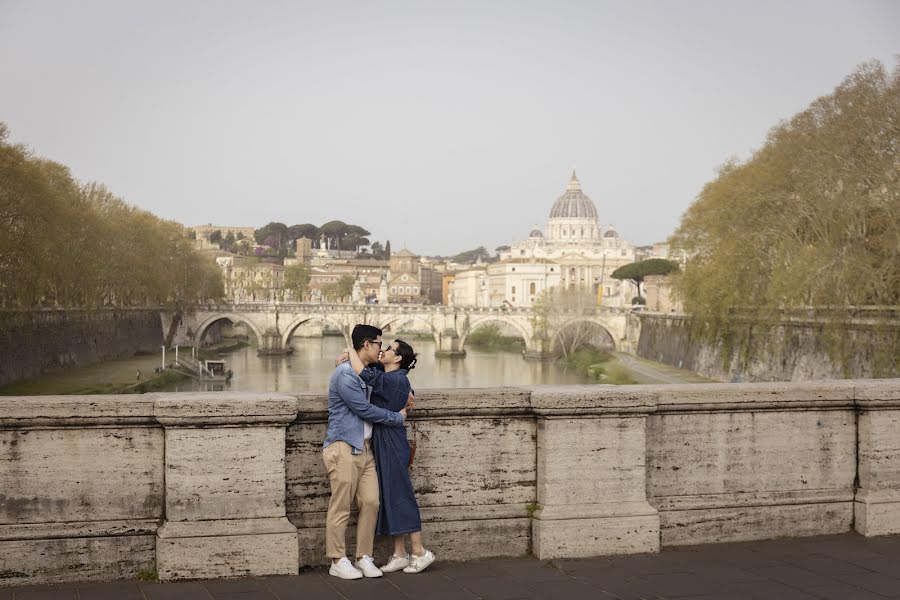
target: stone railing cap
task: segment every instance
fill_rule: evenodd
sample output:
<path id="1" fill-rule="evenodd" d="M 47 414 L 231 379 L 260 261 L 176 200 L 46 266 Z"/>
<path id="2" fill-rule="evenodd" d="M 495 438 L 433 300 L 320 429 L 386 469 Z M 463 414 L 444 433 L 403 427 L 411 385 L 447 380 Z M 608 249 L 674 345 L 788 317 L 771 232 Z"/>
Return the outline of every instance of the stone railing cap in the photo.
<path id="1" fill-rule="evenodd" d="M 862 380 L 854 380 L 855 390 L 855 395 L 858 405 L 865 408 L 874 408 L 878 407 L 891 408 L 900 408 L 900 378 L 889 379 L 871 380 L 866 381 Z"/>
<path id="2" fill-rule="evenodd" d="M 767 410 L 806 408 L 851 408 L 854 402 L 855 386 L 853 381 L 843 380 L 831 380 L 800 383 L 778 382 L 732 384 L 723 383 L 645 386 L 657 392 L 660 412 L 708 410 L 724 411 Z"/>
<path id="3" fill-rule="evenodd" d="M 180 393 L 158 394 L 155 404 L 155 415 L 158 421 L 165 425 L 182 425 L 186 426 L 207 425 L 261 425 L 290 423 L 296 418 L 298 401 L 294 396 L 276 393 L 228 392 L 193 392 L 191 393 Z"/>
<path id="4" fill-rule="evenodd" d="M 497 415 L 528 414 L 531 408 L 530 399 L 530 392 L 527 388 L 495 387 L 493 388 L 441 388 L 416 390 L 416 405 L 411 417 L 461 417 L 479 415 Z M 327 394 L 298 394 L 298 420 L 304 421 L 315 420 L 327 419 Z"/>
<path id="5" fill-rule="evenodd" d="M 619 413 L 648 413 L 654 411 L 657 403 L 655 391 L 644 386 L 586 385 L 573 385 L 569 386 L 531 386 L 531 402 L 534 412 L 539 415 L 567 415 Z"/>
<path id="6" fill-rule="evenodd" d="M 120 424 L 124 425 L 147 424 L 156 424 L 154 413 L 155 394 L 143 395 L 72 395 L 18 396 L 0 397 L 0 425 L 7 427 L 60 427 Z"/>

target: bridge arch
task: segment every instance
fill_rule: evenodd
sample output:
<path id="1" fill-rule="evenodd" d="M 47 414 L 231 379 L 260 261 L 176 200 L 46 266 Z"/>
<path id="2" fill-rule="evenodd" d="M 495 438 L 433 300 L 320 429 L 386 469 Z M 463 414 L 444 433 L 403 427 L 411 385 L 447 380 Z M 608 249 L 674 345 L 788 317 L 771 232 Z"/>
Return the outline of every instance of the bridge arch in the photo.
<path id="1" fill-rule="evenodd" d="M 253 332 L 256 337 L 257 344 L 261 344 L 263 339 L 262 333 L 256 323 L 249 319 L 245 315 L 230 312 L 226 313 L 219 313 L 208 317 L 202 321 L 197 330 L 195 339 L 198 346 L 202 343 L 207 331 L 211 325 L 221 320 L 228 320 L 235 324 L 241 323 L 247 325 Z"/>
<path id="2" fill-rule="evenodd" d="M 416 324 L 423 326 L 422 329 L 430 332 L 437 348 L 439 344 L 438 334 L 433 322 L 429 319 L 424 318 L 414 313 L 406 314 L 392 315 L 381 321 L 376 325 L 379 329 L 385 330 L 390 327 L 397 325 Z"/>
<path id="3" fill-rule="evenodd" d="M 559 344 L 559 335 L 566 330 L 581 323 L 587 323 L 591 325 L 599 327 L 608 337 L 614 351 L 619 351 L 621 344 L 619 335 L 617 335 L 616 329 L 603 319 L 588 317 L 573 317 L 554 329 L 551 333 L 550 346 L 551 350 L 557 348 Z"/>
<path id="4" fill-rule="evenodd" d="M 492 322 L 500 322 L 511 326 L 521 333 L 525 346 L 525 352 L 533 352 L 533 347 L 532 332 L 528 329 L 518 320 L 511 317 L 500 315 L 487 315 L 470 320 L 467 329 L 461 333 L 459 345 L 459 350 L 464 351 L 465 347 L 465 343 L 470 334 L 483 325 Z"/>
<path id="5" fill-rule="evenodd" d="M 311 321 L 320 321 L 324 324 L 330 325 L 343 333 L 346 338 L 349 334 L 344 323 L 328 318 L 325 314 L 305 314 L 294 317 L 284 329 L 282 336 L 282 347 L 287 348 L 291 337 L 296 329 L 300 326 Z"/>

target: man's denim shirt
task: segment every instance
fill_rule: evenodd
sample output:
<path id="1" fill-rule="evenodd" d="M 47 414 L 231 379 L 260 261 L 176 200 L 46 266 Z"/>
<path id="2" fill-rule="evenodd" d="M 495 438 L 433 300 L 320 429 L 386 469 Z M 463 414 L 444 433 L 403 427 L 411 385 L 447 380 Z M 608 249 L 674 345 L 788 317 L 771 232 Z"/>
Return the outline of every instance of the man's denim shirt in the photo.
<path id="1" fill-rule="evenodd" d="M 402 426 L 404 421 L 399 413 L 389 411 L 369 403 L 366 384 L 353 370 L 348 361 L 337 366 L 329 381 L 328 422 L 324 448 L 337 441 L 343 441 L 351 445 L 353 454 L 361 454 L 364 443 L 364 421 L 392 426 Z"/>

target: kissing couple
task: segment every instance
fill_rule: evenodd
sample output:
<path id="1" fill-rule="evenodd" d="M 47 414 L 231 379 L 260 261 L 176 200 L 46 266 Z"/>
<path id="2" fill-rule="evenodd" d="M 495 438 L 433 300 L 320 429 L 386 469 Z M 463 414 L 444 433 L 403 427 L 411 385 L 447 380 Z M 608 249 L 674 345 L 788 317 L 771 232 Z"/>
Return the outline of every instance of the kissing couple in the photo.
<path id="1" fill-rule="evenodd" d="M 420 515 L 409 473 L 411 453 L 404 423 L 414 400 L 408 374 L 415 366 L 417 356 L 410 345 L 398 339 L 383 347 L 382 330 L 370 325 L 355 325 L 351 334 L 352 348 L 347 348 L 341 356 L 329 382 L 327 430 L 323 450 L 323 460 L 329 479 L 331 492 L 326 519 L 326 554 L 331 560 L 330 575 L 345 579 L 359 579 L 363 577 L 381 577 L 384 572 L 420 573 L 435 561 L 435 555 L 422 546 Z M 394 553 L 379 570 L 372 559 L 375 533 L 393 536 Z M 345 535 L 353 500 L 358 508 L 355 563 L 351 563 L 346 554 Z M 411 554 L 406 551 L 406 538 L 410 541 Z"/>

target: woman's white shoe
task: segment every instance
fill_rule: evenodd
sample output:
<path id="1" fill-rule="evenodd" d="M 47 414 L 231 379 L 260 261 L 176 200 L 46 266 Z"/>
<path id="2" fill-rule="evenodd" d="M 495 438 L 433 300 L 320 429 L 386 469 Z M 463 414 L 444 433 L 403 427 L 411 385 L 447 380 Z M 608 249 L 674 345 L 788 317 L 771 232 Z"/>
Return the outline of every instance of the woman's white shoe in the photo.
<path id="1" fill-rule="evenodd" d="M 393 572 L 404 569 L 410 565 L 409 555 L 402 556 L 392 555 L 388 563 L 379 568 L 383 572 Z"/>
<path id="2" fill-rule="evenodd" d="M 410 565 L 403 569 L 403 573 L 418 573 L 424 570 L 435 561 L 435 555 L 427 549 L 422 556 L 411 555 Z"/>

